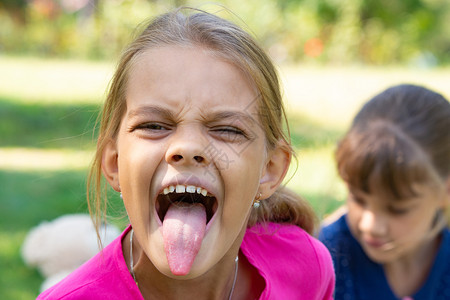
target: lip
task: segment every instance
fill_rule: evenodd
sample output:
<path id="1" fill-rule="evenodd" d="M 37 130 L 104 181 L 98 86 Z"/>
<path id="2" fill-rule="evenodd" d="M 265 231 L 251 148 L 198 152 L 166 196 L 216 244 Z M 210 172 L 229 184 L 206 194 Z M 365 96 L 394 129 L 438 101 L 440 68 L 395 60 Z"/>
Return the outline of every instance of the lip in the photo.
<path id="1" fill-rule="evenodd" d="M 385 241 L 379 239 L 367 238 L 363 238 L 363 243 L 373 248 L 379 248 L 383 247 L 386 243 Z"/>

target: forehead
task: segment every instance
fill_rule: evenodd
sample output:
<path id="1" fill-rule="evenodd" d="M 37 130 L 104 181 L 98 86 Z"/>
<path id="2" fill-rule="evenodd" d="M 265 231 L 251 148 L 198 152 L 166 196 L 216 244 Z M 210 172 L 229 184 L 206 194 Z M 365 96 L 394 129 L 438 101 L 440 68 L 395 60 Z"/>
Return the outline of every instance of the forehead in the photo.
<path id="1" fill-rule="evenodd" d="M 409 187 L 413 193 L 403 197 L 397 197 L 391 193 L 389 189 L 385 187 L 379 186 L 372 188 L 370 193 L 365 192 L 360 189 L 354 187 L 348 186 L 349 190 L 354 196 L 363 198 L 370 201 L 376 202 L 382 205 L 399 204 L 403 204 L 411 203 L 415 202 L 428 201 L 435 198 L 436 194 L 436 190 L 429 184 L 425 183 L 414 183 Z"/>
<path id="2" fill-rule="evenodd" d="M 216 55 L 213 51 L 198 46 L 175 46 L 154 47 L 139 55 L 131 65 L 126 92 L 127 106 L 141 105 L 150 101 L 157 101 L 161 104 L 166 104 L 172 107 L 199 105 L 205 108 L 213 109 L 225 105 L 244 111 L 256 111 L 259 105 L 258 94 L 254 84 L 239 68 Z"/>

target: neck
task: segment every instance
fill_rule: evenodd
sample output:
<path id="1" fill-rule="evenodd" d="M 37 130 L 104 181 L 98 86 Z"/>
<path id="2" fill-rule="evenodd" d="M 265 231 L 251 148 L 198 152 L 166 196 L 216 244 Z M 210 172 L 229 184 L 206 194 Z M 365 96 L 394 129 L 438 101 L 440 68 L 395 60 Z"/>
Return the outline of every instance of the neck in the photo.
<path id="1" fill-rule="evenodd" d="M 158 271 L 145 255 L 142 255 L 135 267 L 136 277 L 139 283 L 139 287 L 144 299 L 187 299 L 228 299 L 231 290 L 233 285 L 235 266 L 234 259 L 225 266 L 218 268 L 196 278 L 187 280 L 174 279 L 166 276 Z M 224 277 L 223 274 L 229 274 Z"/>
<path id="2" fill-rule="evenodd" d="M 178 279 L 169 277 L 160 272 L 147 257 L 140 246 L 135 237 L 133 239 L 133 251 L 134 271 L 139 288 L 144 299 L 221 299 L 229 299 L 230 292 L 233 288 L 234 277 L 236 273 L 236 265 L 235 260 L 239 247 L 233 246 L 231 250 L 211 269 L 204 274 L 192 279 Z M 129 232 L 123 241 L 123 252 L 127 265 L 130 266 L 130 255 Z M 240 245 L 240 239 L 238 245 Z"/>

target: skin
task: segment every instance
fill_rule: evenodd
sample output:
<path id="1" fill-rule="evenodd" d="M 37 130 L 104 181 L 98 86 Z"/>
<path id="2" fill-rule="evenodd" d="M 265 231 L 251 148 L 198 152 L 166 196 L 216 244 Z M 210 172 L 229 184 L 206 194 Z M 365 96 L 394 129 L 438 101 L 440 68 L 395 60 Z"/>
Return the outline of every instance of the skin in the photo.
<path id="1" fill-rule="evenodd" d="M 443 186 L 436 188 L 435 186 L 423 184 L 415 186 L 418 196 L 400 201 L 390 199 L 381 193 L 380 189 L 374 189 L 376 193 L 368 194 L 350 189 L 349 197 L 347 202 L 348 206 L 347 222 L 352 233 L 358 241 L 369 258 L 375 262 L 382 264 L 387 278 L 393 292 L 400 297 L 413 295 L 425 281 L 431 268 L 434 258 L 439 246 L 440 237 L 437 233 L 432 231 L 436 214 L 440 210 L 445 208 L 449 198 L 449 193 Z"/>
<path id="2" fill-rule="evenodd" d="M 212 52 L 197 46 L 167 46 L 148 50 L 140 55 L 131 69 L 126 95 L 127 109 L 123 116 L 117 140 L 111 141 L 103 154 L 102 168 L 105 176 L 114 189 L 122 192 L 125 206 L 134 231 L 133 250 L 136 274 L 141 292 L 145 298 L 184 299 L 222 299 L 228 297 L 234 274 L 234 259 L 239 251 L 254 198 L 261 192 L 261 199 L 268 198 L 278 187 L 285 175 L 290 161 L 290 154 L 282 145 L 268 151 L 265 136 L 259 120 L 254 118 L 258 111 L 257 91 L 252 83 L 233 65 L 219 58 Z M 214 217 L 209 223 L 199 252 L 188 275 L 174 276 L 169 268 L 164 250 L 160 221 L 155 210 L 156 197 L 168 183 L 190 181 L 194 179 L 217 198 L 218 207 Z M 258 282 L 259 278 L 254 279 L 255 270 L 245 259 L 241 259 L 234 299 L 248 299 L 249 295 L 260 292 L 251 290 L 252 282 Z M 124 255 L 128 265 L 128 237 L 123 240 Z"/>

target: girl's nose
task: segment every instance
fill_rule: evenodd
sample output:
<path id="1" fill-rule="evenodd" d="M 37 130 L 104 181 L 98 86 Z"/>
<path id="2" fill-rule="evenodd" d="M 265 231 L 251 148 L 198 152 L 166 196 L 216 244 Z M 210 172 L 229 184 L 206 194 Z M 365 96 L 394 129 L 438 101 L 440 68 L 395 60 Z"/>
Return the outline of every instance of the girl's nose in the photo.
<path id="1" fill-rule="evenodd" d="M 387 224 L 385 218 L 382 214 L 376 213 L 370 210 L 365 209 L 367 210 L 364 210 L 361 216 L 359 223 L 359 229 L 364 233 L 369 234 L 373 236 L 382 236 L 387 233 L 386 232 L 387 228 Z"/>
<path id="2" fill-rule="evenodd" d="M 171 140 L 165 157 L 166 161 L 170 164 L 183 165 L 196 165 L 201 164 L 208 165 L 210 162 L 207 155 L 208 141 L 201 133 L 193 130 L 176 129 L 180 132 L 175 133 Z"/>

